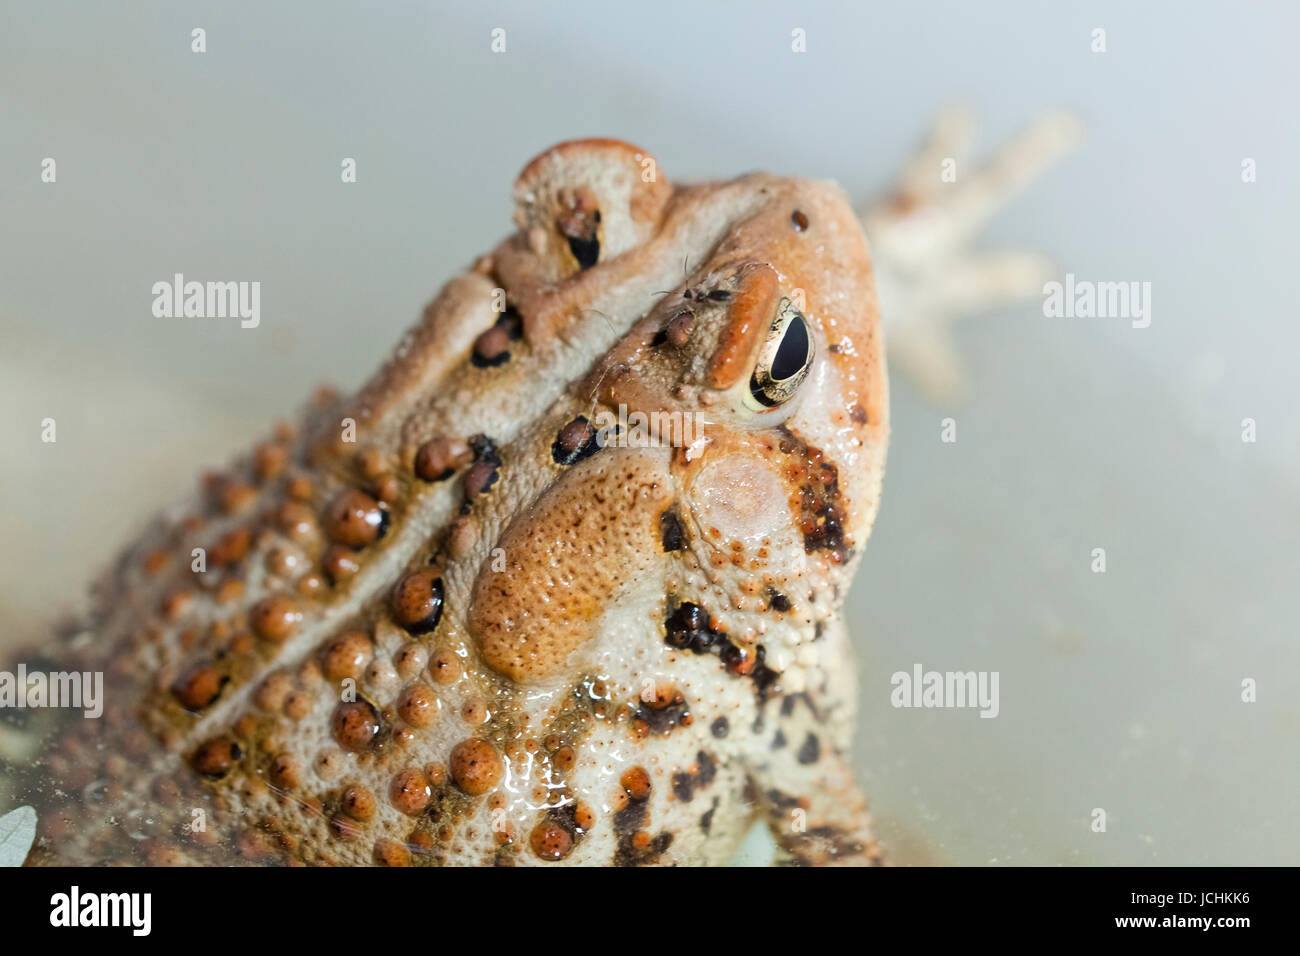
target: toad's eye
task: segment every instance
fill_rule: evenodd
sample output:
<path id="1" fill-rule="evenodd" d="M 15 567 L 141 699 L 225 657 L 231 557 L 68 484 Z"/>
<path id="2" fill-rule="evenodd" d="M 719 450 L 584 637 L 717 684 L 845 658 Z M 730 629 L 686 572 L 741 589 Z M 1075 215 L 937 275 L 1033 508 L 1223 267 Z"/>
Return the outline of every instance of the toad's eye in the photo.
<path id="1" fill-rule="evenodd" d="M 782 298 L 759 354 L 758 360 L 749 383 L 750 404 L 759 411 L 779 406 L 791 399 L 810 370 L 814 356 L 814 342 L 806 319 L 788 299 Z"/>

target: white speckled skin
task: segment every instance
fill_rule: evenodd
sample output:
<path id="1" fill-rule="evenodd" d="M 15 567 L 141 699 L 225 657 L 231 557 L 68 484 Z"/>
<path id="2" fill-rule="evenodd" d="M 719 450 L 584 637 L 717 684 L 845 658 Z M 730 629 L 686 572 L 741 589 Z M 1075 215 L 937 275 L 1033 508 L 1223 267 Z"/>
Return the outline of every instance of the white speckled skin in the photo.
<path id="1" fill-rule="evenodd" d="M 443 289 L 385 367 L 351 400 L 321 399 L 293 435 L 285 429 L 130 547 L 100 585 L 95 618 L 42 651 L 64 667 L 106 671 L 109 708 L 100 722 L 66 716 L 47 728 L 41 757 L 18 774 L 19 796 L 37 804 L 43 829 L 32 862 L 508 864 L 724 863 L 755 819 L 765 818 L 788 863 L 879 862 L 864 805 L 845 763 L 854 699 L 854 672 L 839 610 L 877 509 L 888 430 L 885 370 L 870 263 L 859 224 L 836 186 L 755 174 L 724 184 L 671 188 L 649 155 L 614 140 L 561 144 L 529 163 L 516 186 L 518 232 Z M 746 401 L 751 375 L 779 302 L 788 299 L 806 316 L 815 358 L 792 399 L 763 412 Z M 617 408 L 684 415 L 699 428 L 688 448 L 667 438 L 600 447 L 563 442 Z M 417 604 L 439 588 L 442 600 L 436 620 Z M 192 548 L 207 548 L 207 571 L 191 570 Z M 335 639 L 359 631 L 351 658 Z M 196 808 L 204 811 L 206 830 L 187 829 Z"/>

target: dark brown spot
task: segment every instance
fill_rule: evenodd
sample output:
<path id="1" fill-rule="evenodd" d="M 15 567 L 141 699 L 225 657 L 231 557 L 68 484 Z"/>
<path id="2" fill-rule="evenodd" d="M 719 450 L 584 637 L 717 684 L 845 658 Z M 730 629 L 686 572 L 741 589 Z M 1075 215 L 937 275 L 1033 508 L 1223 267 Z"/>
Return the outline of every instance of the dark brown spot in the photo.
<path id="1" fill-rule="evenodd" d="M 728 642 L 720 649 L 720 657 L 729 672 L 737 676 L 744 676 L 752 679 L 761 702 L 765 702 L 772 694 L 779 691 L 779 673 L 765 665 L 765 649 L 760 645 L 751 650 Z"/>
<path id="2" fill-rule="evenodd" d="M 682 549 L 684 545 L 684 531 L 679 517 L 674 507 L 670 508 L 661 513 L 660 520 L 661 544 L 665 552 L 674 552 Z"/>
<path id="3" fill-rule="evenodd" d="M 804 537 L 805 549 L 810 553 L 820 550 L 826 551 L 831 560 L 843 564 L 852 554 L 843 528 L 844 512 L 838 484 L 837 468 L 826 459 L 822 451 L 806 444 L 782 425 L 779 449 L 790 458 L 789 476 L 800 489 L 797 502 L 793 502 L 800 512 L 800 526 Z"/>
<path id="4" fill-rule="evenodd" d="M 620 778 L 620 784 L 631 800 L 643 800 L 647 799 L 651 790 L 651 781 L 649 773 L 642 766 L 635 766 L 625 771 Z"/>
<path id="5" fill-rule="evenodd" d="M 666 640 L 671 646 L 684 649 L 688 648 L 697 653 L 706 653 L 723 637 L 709 626 L 709 616 L 703 608 L 691 602 L 683 602 L 676 607 L 666 620 Z"/>
<path id="6" fill-rule="evenodd" d="M 300 783 L 300 772 L 296 761 L 289 753 L 280 753 L 273 759 L 268 769 L 268 776 L 274 786 L 281 790 L 287 790 L 295 788 Z"/>
<path id="7" fill-rule="evenodd" d="M 361 828 L 354 822 L 347 819 L 340 814 L 330 818 L 330 831 L 335 837 L 347 841 L 357 840 L 361 833 Z"/>
<path id="8" fill-rule="evenodd" d="M 682 694 L 673 688 L 662 696 L 656 690 L 656 697 L 650 701 L 640 698 L 632 719 L 634 731 L 641 736 L 647 733 L 666 735 L 679 726 L 687 725 L 692 721 L 689 708 Z"/>
<path id="9" fill-rule="evenodd" d="M 367 822 L 375 815 L 376 803 L 373 795 L 366 787 L 359 785 L 352 785 L 344 791 L 341 801 L 341 810 L 349 817 L 360 822 Z"/>
<path id="10" fill-rule="evenodd" d="M 338 682 L 348 678 L 359 678 L 371 653 L 371 643 L 369 638 L 363 631 L 351 630 L 340 635 L 328 644 L 322 656 L 322 663 L 325 676 L 329 681 Z"/>
<path id="11" fill-rule="evenodd" d="M 562 465 L 572 465 L 593 455 L 600 447 L 598 433 L 585 416 L 579 415 L 560 429 L 552 446 L 552 457 L 555 462 Z"/>
<path id="12" fill-rule="evenodd" d="M 272 595 L 258 602 L 249 613 L 249 622 L 254 632 L 264 639 L 278 643 L 284 641 L 297 630 L 303 616 L 296 601 L 286 595 Z"/>
<path id="13" fill-rule="evenodd" d="M 705 751 L 699 751 L 696 758 L 699 783 L 701 787 L 707 787 L 716 779 L 717 769 L 717 761 L 713 756 Z"/>
<path id="14" fill-rule="evenodd" d="M 510 357 L 508 336 L 505 330 L 495 325 L 478 336 L 473 346 L 472 361 L 474 365 L 481 368 L 498 366 L 508 361 Z"/>
<path id="15" fill-rule="evenodd" d="M 411 857 L 410 850 L 403 844 L 391 839 L 384 838 L 377 841 L 373 849 L 373 858 L 376 864 L 386 867 L 407 867 L 411 865 Z"/>
<path id="16" fill-rule="evenodd" d="M 418 683 L 409 686 L 403 691 L 398 703 L 398 712 L 402 719 L 413 727 L 422 728 L 428 727 L 433 721 L 438 711 L 438 700 L 432 689 L 427 685 Z"/>
<path id="17" fill-rule="evenodd" d="M 447 479 L 458 469 L 474 458 L 468 444 L 459 438 L 439 437 L 426 442 L 417 450 L 413 469 L 422 480 L 434 482 Z"/>
<path id="18" fill-rule="evenodd" d="M 725 738 L 729 732 L 729 720 L 724 716 L 720 716 L 713 721 L 710 727 L 711 732 L 714 737 L 720 739 Z"/>
<path id="19" fill-rule="evenodd" d="M 791 222 L 796 231 L 803 232 L 809 227 L 809 220 L 807 215 L 800 210 L 795 210 L 791 215 Z"/>
<path id="20" fill-rule="evenodd" d="M 779 810 L 786 811 L 801 807 L 800 799 L 775 788 L 771 788 L 766 793 L 766 798 L 771 805 Z"/>
<path id="21" fill-rule="evenodd" d="M 501 462 L 495 443 L 485 435 L 475 435 L 469 441 L 470 447 L 474 454 L 474 463 L 465 473 L 462 484 L 467 502 L 490 489 L 498 479 L 498 472 Z"/>
<path id="22" fill-rule="evenodd" d="M 488 463 L 479 462 L 471 466 L 466 473 L 464 479 L 464 491 L 467 499 L 471 499 L 487 491 L 498 479 L 497 467 Z"/>
<path id="23" fill-rule="evenodd" d="M 400 812 L 410 815 L 417 814 L 427 807 L 432 795 L 430 783 L 424 773 L 417 769 L 409 768 L 398 773 L 393 779 L 390 785 L 390 801 Z"/>
<path id="24" fill-rule="evenodd" d="M 673 775 L 672 782 L 673 790 L 675 795 L 679 800 L 686 801 L 691 800 L 694 794 L 695 783 L 695 779 L 689 772 L 679 771 Z"/>
<path id="25" fill-rule="evenodd" d="M 695 325 L 695 314 L 690 308 L 681 308 L 672 316 L 664 327 L 652 338 L 651 345 L 657 347 L 667 343 L 678 348 L 684 347 L 689 341 Z"/>
<path id="26" fill-rule="evenodd" d="M 276 512 L 274 518 L 275 523 L 288 537 L 300 543 L 308 541 L 314 535 L 316 525 L 315 517 L 311 510 L 300 502 L 290 501 L 284 503 Z"/>
<path id="27" fill-rule="evenodd" d="M 719 799 L 715 797 L 710 808 L 700 819 L 700 824 L 702 832 L 706 835 L 710 834 L 711 827 L 715 813 L 719 804 Z"/>
<path id="28" fill-rule="evenodd" d="M 865 856 L 867 865 L 878 866 L 883 864 L 883 855 L 877 844 L 864 845 L 854 833 L 832 826 L 810 827 L 805 833 L 797 835 L 788 848 L 793 858 L 784 865 L 804 866 L 823 865 L 831 860 Z"/>
<path id="29" fill-rule="evenodd" d="M 326 554 L 322 562 L 322 567 L 333 583 L 338 584 L 350 579 L 360 570 L 360 564 L 352 550 L 335 544 Z"/>
<path id="30" fill-rule="evenodd" d="M 689 341 L 694 328 L 695 318 L 693 311 L 689 309 L 682 309 L 677 312 L 670 321 L 666 329 L 666 339 L 672 345 L 679 348 L 685 346 Z"/>
<path id="31" fill-rule="evenodd" d="M 799 749 L 796 756 L 799 763 L 806 765 L 814 763 L 820 758 L 820 746 L 818 738 L 813 734 L 809 732 Z"/>
<path id="32" fill-rule="evenodd" d="M 769 587 L 768 591 L 770 607 L 779 612 L 786 612 L 790 611 L 792 606 L 788 597 L 772 588 Z"/>
<path id="33" fill-rule="evenodd" d="M 370 745 L 381 729 L 379 717 L 374 707 L 362 698 L 358 700 L 340 703 L 336 708 L 332 720 L 332 732 L 335 739 L 345 749 L 353 751 L 362 751 Z"/>
<path id="34" fill-rule="evenodd" d="M 438 649 L 432 656 L 429 663 L 429 672 L 436 682 L 444 685 L 453 683 L 459 679 L 462 669 L 458 657 L 452 652 L 446 649 Z"/>
<path id="35" fill-rule="evenodd" d="M 741 647 L 733 643 L 724 635 L 711 627 L 708 613 L 701 607 L 691 602 L 683 602 L 674 608 L 665 623 L 665 641 L 672 646 L 702 654 L 717 650 L 723 663 L 732 674 L 753 678 L 761 701 L 765 701 L 771 693 L 780 690 L 776 682 L 780 675 L 764 664 L 765 651 L 761 646 L 751 649 Z"/>
<path id="36" fill-rule="evenodd" d="M 388 512 L 379 502 L 363 491 L 352 489 L 339 496 L 327 512 L 324 524 L 326 532 L 333 541 L 354 548 L 361 548 L 381 538 L 387 530 Z"/>
<path id="37" fill-rule="evenodd" d="M 644 829 L 649 820 L 648 801 L 650 789 L 648 773 L 638 767 L 624 774 L 623 785 L 628 794 L 628 804 L 614 815 L 614 827 L 618 840 L 613 862 L 617 866 L 637 866 L 654 864 L 673 842 L 673 835 L 665 831 L 653 837 Z M 629 781 L 627 777 L 635 771 L 640 772 L 637 780 Z"/>
<path id="38" fill-rule="evenodd" d="M 496 322 L 497 326 L 506 330 L 508 337 L 511 341 L 518 341 L 523 339 L 523 324 L 522 317 L 513 306 L 508 305 Z"/>
<path id="39" fill-rule="evenodd" d="M 712 755 L 702 750 L 697 752 L 696 763 L 690 770 L 674 774 L 673 781 L 674 791 L 678 798 L 687 801 L 691 800 L 697 790 L 707 788 L 715 781 L 717 774 L 717 761 Z"/>
<path id="40" fill-rule="evenodd" d="M 394 619 L 410 633 L 419 634 L 430 632 L 436 628 L 442 616 L 444 591 L 441 568 L 428 567 L 409 574 L 398 583 L 392 594 L 391 607 Z"/>
<path id="41" fill-rule="evenodd" d="M 574 840 L 572 832 L 555 819 L 549 816 L 539 822 L 533 829 L 530 835 L 530 846 L 534 854 L 540 859 L 548 861 L 557 861 L 567 857 L 572 849 Z"/>
<path id="42" fill-rule="evenodd" d="M 209 557 L 214 565 L 220 567 L 227 566 L 241 561 L 247 554 L 251 538 L 250 530 L 246 528 L 239 528 L 231 531 L 224 535 L 214 544 L 209 553 Z"/>
<path id="43" fill-rule="evenodd" d="M 229 774 L 237 762 L 242 759 L 243 753 L 239 745 L 231 738 L 222 736 L 212 739 L 201 745 L 195 752 L 191 759 L 191 766 L 200 774 L 211 779 L 219 779 Z"/>
<path id="44" fill-rule="evenodd" d="M 482 333 L 476 338 L 471 356 L 472 363 L 477 367 L 483 368 L 500 366 L 511 358 L 510 343 L 522 338 L 522 321 L 517 311 L 508 307 L 498 318 L 492 327 Z"/>
<path id="45" fill-rule="evenodd" d="M 492 744 L 479 738 L 468 738 L 455 745 L 450 756 L 450 770 L 453 780 L 462 791 L 471 796 L 481 796 L 496 787 L 503 773 L 503 766 L 500 754 Z"/>
<path id="46" fill-rule="evenodd" d="M 208 706 L 219 694 L 228 679 L 215 668 L 206 664 L 192 667 L 172 684 L 172 692 L 182 706 L 191 711 L 198 711 Z"/>

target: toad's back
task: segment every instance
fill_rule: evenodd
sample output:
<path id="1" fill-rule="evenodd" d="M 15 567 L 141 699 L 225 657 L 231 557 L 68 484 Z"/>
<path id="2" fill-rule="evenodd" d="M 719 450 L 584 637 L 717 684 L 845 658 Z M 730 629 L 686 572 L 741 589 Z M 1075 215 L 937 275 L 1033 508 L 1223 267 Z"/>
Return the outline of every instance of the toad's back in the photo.
<path id="1" fill-rule="evenodd" d="M 98 584 L 93 616 L 24 660 L 29 670 L 102 672 L 107 684 L 102 718 L 52 710 L 27 723 L 39 755 L 4 768 L 18 799 L 38 807 L 41 831 L 31 862 L 504 864 L 723 862 L 758 815 L 766 818 L 787 860 L 866 863 L 879 857 L 844 757 L 853 709 L 853 669 L 839 611 L 876 511 L 887 435 L 885 375 L 871 270 L 859 224 L 835 186 L 757 174 L 710 186 L 670 188 L 649 155 L 614 140 L 562 143 L 530 162 L 515 185 L 517 232 L 443 289 L 385 366 L 351 399 L 320 395 L 298 427 L 282 426 L 226 472 L 205 477 L 199 498 L 157 520 Z"/>

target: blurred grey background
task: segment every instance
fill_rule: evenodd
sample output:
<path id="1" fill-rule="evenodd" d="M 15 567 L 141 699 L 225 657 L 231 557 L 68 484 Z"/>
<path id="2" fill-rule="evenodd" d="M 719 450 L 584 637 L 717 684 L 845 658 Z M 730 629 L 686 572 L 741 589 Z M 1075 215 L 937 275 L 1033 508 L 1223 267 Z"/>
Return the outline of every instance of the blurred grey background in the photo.
<path id="1" fill-rule="evenodd" d="M 983 147 L 996 145 L 1049 107 L 1072 106 L 1088 123 L 1083 145 L 995 219 L 979 246 L 1041 250 L 1082 279 L 1152 282 L 1152 326 L 1140 330 L 1119 319 L 1045 319 L 1038 299 L 965 322 L 955 329 L 971 381 L 968 401 L 936 406 L 896 372 L 893 437 L 882 513 L 849 602 L 863 689 L 856 763 L 895 861 L 960 864 L 1300 863 L 1300 658 L 1296 640 L 1300 606 L 1300 408 L 1295 369 L 1300 337 L 1296 313 L 1297 7 L 1283 3 L 1130 4 L 592 3 L 62 3 L 7 0 L 0 12 L 0 608 L 7 642 L 37 634 L 152 511 L 190 491 L 199 471 L 245 449 L 322 381 L 351 388 L 367 376 L 443 281 L 510 230 L 509 184 L 526 159 L 557 140 L 588 135 L 622 137 L 652 150 L 670 180 L 728 177 L 752 169 L 834 178 L 860 200 L 885 188 L 940 106 L 963 101 L 980 110 Z M 151 285 L 174 274 L 262 281 L 262 325 L 153 318 Z M 889 675 L 918 663 L 930 669 L 1000 671 L 1001 715 L 891 708 Z M 340 184 L 341 158 L 357 158 L 358 183 Z M 940 443 L 940 418 L 958 420 L 958 442 Z M 58 444 L 40 443 L 42 418 L 58 420 Z M 57 159 L 57 185 L 39 181 L 42 158 Z M 491 28 L 506 29 L 507 53 L 490 53 Z M 190 53 L 192 28 L 207 30 L 207 53 Z M 807 30 L 807 54 L 790 53 L 793 28 Z M 1107 549 L 1107 573 L 1091 573 L 1092 548 Z M 1245 677 L 1258 680 L 1258 703 L 1240 702 Z M 1090 830 L 1092 808 L 1108 811 L 1107 833 Z M 1242 418 L 1257 420 L 1258 442 L 1241 441 Z M 1258 182 L 1241 182 L 1245 157 L 1257 161 Z M 1107 53 L 1089 50 L 1097 27 L 1106 29 Z"/>

